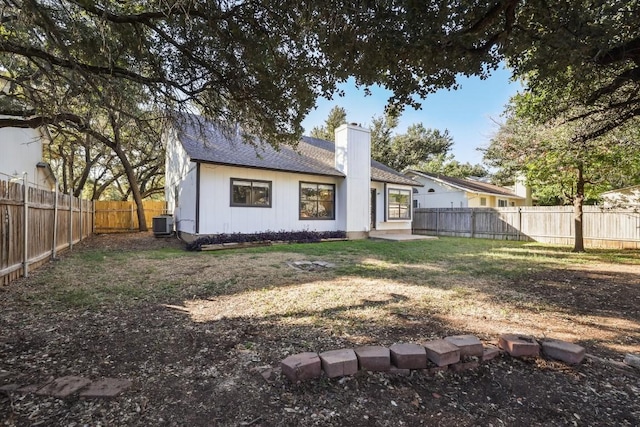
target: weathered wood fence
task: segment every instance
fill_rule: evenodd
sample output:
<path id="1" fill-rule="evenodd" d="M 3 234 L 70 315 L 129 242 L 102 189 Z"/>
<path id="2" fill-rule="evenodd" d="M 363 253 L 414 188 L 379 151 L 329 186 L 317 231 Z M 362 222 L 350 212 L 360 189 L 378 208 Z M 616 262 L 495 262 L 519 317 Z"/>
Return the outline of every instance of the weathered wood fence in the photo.
<path id="1" fill-rule="evenodd" d="M 95 219 L 95 226 L 94 231 L 97 233 L 107 233 L 130 232 L 135 231 L 139 229 L 139 224 L 135 202 L 131 201 L 94 201 Z M 152 226 L 152 218 L 166 213 L 166 201 L 143 201 L 143 206 L 145 214 L 146 223 L 150 231 Z"/>
<path id="2" fill-rule="evenodd" d="M 535 241 L 552 244 L 573 245 L 574 227 L 573 206 L 557 206 L 553 207 L 466 208 L 431 208 L 415 209 L 412 227 L 415 234 L 513 240 Z M 585 206 L 583 217 L 585 246 L 595 248 L 629 248 L 640 249 L 640 212 L 620 209 L 613 210 L 592 206 Z"/>
<path id="3" fill-rule="evenodd" d="M 9 182 L 0 180 L 0 283 L 4 285 L 21 276 L 27 276 L 30 269 L 38 267 L 56 255 L 57 251 L 70 247 L 92 233 L 93 229 L 93 202 L 58 193 L 30 187 L 22 182 Z"/>

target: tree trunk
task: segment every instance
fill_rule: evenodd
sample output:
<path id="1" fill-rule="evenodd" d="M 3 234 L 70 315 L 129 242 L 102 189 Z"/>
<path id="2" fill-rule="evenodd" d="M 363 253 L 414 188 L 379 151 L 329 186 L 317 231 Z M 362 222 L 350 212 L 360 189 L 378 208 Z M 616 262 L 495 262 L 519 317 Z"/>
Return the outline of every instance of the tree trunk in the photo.
<path id="1" fill-rule="evenodd" d="M 574 245 L 573 252 L 584 252 L 585 250 L 584 246 L 583 225 L 583 206 L 585 194 L 584 192 L 585 182 L 583 174 L 583 165 L 578 165 L 578 174 L 576 186 L 576 193 L 574 199 Z"/>
<path id="2" fill-rule="evenodd" d="M 137 215 L 139 223 L 139 231 L 148 231 L 141 194 L 134 170 L 126 155 L 119 145 L 117 144 L 111 147 L 116 153 L 122 164 L 129 183 L 130 189 L 137 207 Z"/>
<path id="3" fill-rule="evenodd" d="M 83 171 L 81 175 L 74 191 L 74 197 L 81 197 L 84 187 L 90 174 L 91 169 L 94 163 L 91 159 L 90 150 L 89 136 L 88 133 L 85 137 L 84 151 L 85 159 Z"/>
<path id="4" fill-rule="evenodd" d="M 114 137 L 114 141 L 105 141 L 115 153 L 124 168 L 125 174 L 128 180 L 130 189 L 136 204 L 138 221 L 139 223 L 139 231 L 148 231 L 140 189 L 134 169 L 122 147 L 120 140 L 120 127 L 114 115 L 109 113 L 109 117 Z"/>

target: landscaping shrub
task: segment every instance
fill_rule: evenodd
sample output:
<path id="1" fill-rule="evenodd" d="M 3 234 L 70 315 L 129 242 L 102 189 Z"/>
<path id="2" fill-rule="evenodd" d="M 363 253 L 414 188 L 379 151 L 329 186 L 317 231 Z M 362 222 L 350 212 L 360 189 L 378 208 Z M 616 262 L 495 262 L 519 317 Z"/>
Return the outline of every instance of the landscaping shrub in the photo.
<path id="1" fill-rule="evenodd" d="M 203 245 L 230 243 L 263 242 L 264 241 L 276 241 L 292 243 L 306 243 L 319 242 L 324 239 L 341 238 L 346 238 L 346 231 L 327 231 L 323 232 L 311 231 L 283 231 L 269 231 L 258 233 L 242 234 L 244 233 L 236 233 L 226 234 L 224 233 L 201 237 L 187 245 L 186 249 L 190 251 L 200 251 Z"/>

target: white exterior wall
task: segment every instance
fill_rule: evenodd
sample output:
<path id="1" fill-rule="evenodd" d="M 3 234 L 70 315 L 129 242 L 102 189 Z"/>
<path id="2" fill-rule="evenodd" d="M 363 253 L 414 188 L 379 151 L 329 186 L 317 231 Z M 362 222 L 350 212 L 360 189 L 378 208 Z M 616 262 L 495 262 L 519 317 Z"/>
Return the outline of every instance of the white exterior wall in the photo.
<path id="1" fill-rule="evenodd" d="M 196 214 L 196 185 L 197 167 L 196 163 L 191 162 L 186 152 L 177 139 L 175 131 L 171 130 L 165 136 L 166 159 L 165 162 L 165 199 L 167 203 L 167 212 L 173 215 L 175 230 L 183 233 L 195 234 Z"/>
<path id="2" fill-rule="evenodd" d="M 340 184 L 338 191 L 341 208 L 336 211 L 340 222 L 346 225 L 345 231 L 354 235 L 366 235 L 370 229 L 370 190 L 371 180 L 370 161 L 371 157 L 370 140 L 370 131 L 355 125 L 344 124 L 335 130 L 335 168 L 347 176 Z"/>
<path id="3" fill-rule="evenodd" d="M 371 189 L 376 189 L 376 199 L 373 201 L 376 206 L 376 214 L 375 231 L 396 231 L 411 230 L 412 220 L 385 220 L 386 216 L 386 197 L 385 192 L 387 188 L 402 189 L 412 191 L 413 187 L 404 185 L 390 183 L 386 184 L 381 182 L 371 182 Z M 413 209 L 411 206 L 411 218 L 413 218 Z"/>
<path id="4" fill-rule="evenodd" d="M 22 179 L 25 172 L 28 174 L 27 178 L 30 183 L 35 185 L 40 188 L 52 190 L 53 181 L 47 178 L 47 172 L 41 168 L 37 168 L 37 163 L 42 162 L 42 155 L 43 145 L 42 136 L 39 130 L 30 128 L 22 128 L 9 127 L 5 128 L 0 128 L 0 148 L 2 151 L 0 158 L 0 178 L 5 179 L 12 177 L 16 177 Z"/>
<path id="5" fill-rule="evenodd" d="M 423 187 L 418 187 L 418 193 L 413 193 L 413 199 L 418 202 L 417 208 L 452 208 L 469 207 L 466 192 L 462 190 L 439 183 L 424 177 L 412 175 L 412 178 L 425 186 Z M 433 192 L 429 192 L 429 189 L 433 189 Z"/>
<path id="6" fill-rule="evenodd" d="M 251 233 L 269 231 L 299 231 L 303 230 L 318 231 L 333 231 L 344 230 L 344 225 L 337 219 L 339 210 L 344 209 L 339 200 L 336 200 L 336 220 L 300 220 L 299 215 L 299 197 L 300 182 L 336 184 L 336 192 L 342 178 L 321 176 L 217 165 L 201 164 L 200 179 L 200 222 L 199 235 L 225 233 Z M 271 207 L 243 207 L 231 206 L 231 178 L 271 181 Z"/>

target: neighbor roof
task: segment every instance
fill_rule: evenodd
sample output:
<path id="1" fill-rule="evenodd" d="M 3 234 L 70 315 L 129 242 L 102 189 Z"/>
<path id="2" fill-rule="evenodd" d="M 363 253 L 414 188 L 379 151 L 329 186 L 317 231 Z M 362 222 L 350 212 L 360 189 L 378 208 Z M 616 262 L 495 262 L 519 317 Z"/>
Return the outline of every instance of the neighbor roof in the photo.
<path id="1" fill-rule="evenodd" d="M 256 138 L 253 143 L 247 143 L 238 132 L 228 131 L 222 131 L 219 127 L 196 116 L 192 116 L 183 122 L 178 130 L 178 138 L 191 160 L 198 162 L 255 168 L 307 174 L 344 177 L 344 174 L 336 169 L 334 160 L 335 146 L 333 142 L 315 138 L 303 136 L 296 147 L 283 145 L 276 149 L 269 144 Z M 405 185 L 418 186 L 423 185 L 380 163 L 371 159 L 371 180 Z"/>
<path id="2" fill-rule="evenodd" d="M 634 186 L 630 186 L 616 189 L 607 191 L 601 193 L 601 196 L 612 194 L 614 194 L 632 192 L 635 190 L 640 190 L 640 185 L 632 185 Z"/>
<path id="3" fill-rule="evenodd" d="M 415 170 L 409 170 L 405 173 L 415 175 L 415 176 L 427 178 L 440 183 L 469 192 L 493 195 L 506 196 L 512 198 L 524 199 L 524 197 L 518 196 L 509 189 L 488 183 L 461 178 L 450 177 L 442 175 L 437 175 Z"/>

